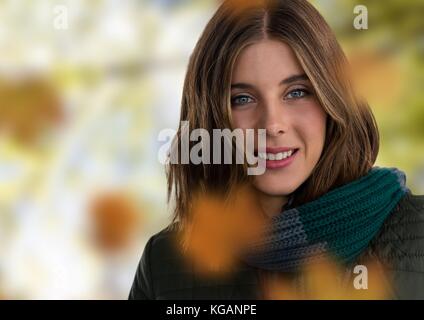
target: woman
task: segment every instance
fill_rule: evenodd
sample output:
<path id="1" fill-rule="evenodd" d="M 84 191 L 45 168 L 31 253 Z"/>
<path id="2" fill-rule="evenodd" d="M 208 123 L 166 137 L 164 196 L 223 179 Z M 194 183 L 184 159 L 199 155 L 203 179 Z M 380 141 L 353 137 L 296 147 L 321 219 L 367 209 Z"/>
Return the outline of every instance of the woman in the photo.
<path id="1" fill-rule="evenodd" d="M 203 128 L 210 132 L 214 129 L 266 129 L 266 150 L 257 155 L 266 159 L 266 169 L 263 175 L 247 176 L 245 165 L 187 164 L 168 164 L 168 194 L 174 193 L 176 206 L 172 225 L 149 239 L 137 270 L 129 299 L 264 299 L 264 284 L 271 274 L 293 274 L 312 257 L 327 254 L 337 257 L 347 271 L 371 257 L 386 267 L 391 283 L 388 298 L 424 298 L 424 196 L 413 195 L 406 186 L 403 172 L 394 168 L 373 167 L 378 153 L 379 139 L 376 123 L 368 105 L 356 95 L 349 79 L 345 57 L 332 31 L 314 7 L 304 0 L 286 1 L 225 1 L 207 25 L 190 59 L 182 97 L 181 121 L 189 121 L 190 128 Z M 243 257 L 243 264 L 229 277 L 213 280 L 200 278 L 183 259 L 173 245 L 176 231 L 188 224 L 191 205 L 197 190 L 227 190 L 251 181 L 270 226 L 253 253 Z M 181 137 L 181 126 L 176 137 Z"/>

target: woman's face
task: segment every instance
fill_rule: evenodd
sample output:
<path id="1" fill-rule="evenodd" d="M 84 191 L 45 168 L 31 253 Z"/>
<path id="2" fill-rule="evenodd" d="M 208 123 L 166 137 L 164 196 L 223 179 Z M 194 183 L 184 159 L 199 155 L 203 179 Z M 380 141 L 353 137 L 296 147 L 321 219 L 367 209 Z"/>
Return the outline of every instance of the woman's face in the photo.
<path id="1" fill-rule="evenodd" d="M 287 195 L 293 192 L 308 178 L 319 159 L 324 146 L 326 122 L 326 114 L 319 103 L 313 91 L 313 87 L 291 48 L 286 44 L 279 41 L 264 39 L 245 48 L 240 54 L 235 63 L 231 84 L 231 102 L 233 127 L 244 129 L 266 129 L 266 152 L 260 152 L 259 156 L 266 157 L 266 170 L 263 175 L 255 176 L 254 183 L 256 188 L 266 195 L 274 196 Z M 283 152 L 285 148 L 298 150 L 287 158 L 288 154 Z"/>

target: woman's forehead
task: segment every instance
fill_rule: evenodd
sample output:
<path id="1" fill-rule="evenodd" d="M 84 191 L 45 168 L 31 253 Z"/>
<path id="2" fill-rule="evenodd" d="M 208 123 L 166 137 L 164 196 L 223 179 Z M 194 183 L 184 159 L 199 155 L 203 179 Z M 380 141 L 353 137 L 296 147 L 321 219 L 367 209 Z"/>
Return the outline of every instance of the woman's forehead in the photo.
<path id="1" fill-rule="evenodd" d="M 275 40 L 266 39 L 253 43 L 242 50 L 235 63 L 232 75 L 232 83 L 241 81 L 254 83 L 261 82 L 271 83 L 275 82 L 279 83 L 283 79 L 296 74 L 303 74 L 304 72 L 294 52 L 289 45 L 281 41 Z"/>

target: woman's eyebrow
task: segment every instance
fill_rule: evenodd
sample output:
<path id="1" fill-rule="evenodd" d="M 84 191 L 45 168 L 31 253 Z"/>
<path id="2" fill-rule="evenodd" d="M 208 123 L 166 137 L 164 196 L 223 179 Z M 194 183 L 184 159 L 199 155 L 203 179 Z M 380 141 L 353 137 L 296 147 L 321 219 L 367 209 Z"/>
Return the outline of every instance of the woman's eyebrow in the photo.
<path id="1" fill-rule="evenodd" d="M 300 80 L 309 80 L 308 76 L 305 74 L 296 74 L 298 75 L 293 75 L 286 78 L 281 81 L 279 85 L 285 84 L 289 84 Z M 235 84 L 231 84 L 231 89 L 250 89 L 254 88 L 254 86 L 250 84 L 244 83 L 233 83 Z"/>
<path id="2" fill-rule="evenodd" d="M 246 83 L 234 83 L 236 84 L 231 84 L 231 89 L 250 89 L 254 88 L 254 86 Z"/>
<path id="3" fill-rule="evenodd" d="M 309 80 L 308 76 L 304 73 L 303 74 L 299 74 L 290 76 L 284 79 L 280 82 L 280 85 L 284 84 L 288 84 L 301 80 Z"/>

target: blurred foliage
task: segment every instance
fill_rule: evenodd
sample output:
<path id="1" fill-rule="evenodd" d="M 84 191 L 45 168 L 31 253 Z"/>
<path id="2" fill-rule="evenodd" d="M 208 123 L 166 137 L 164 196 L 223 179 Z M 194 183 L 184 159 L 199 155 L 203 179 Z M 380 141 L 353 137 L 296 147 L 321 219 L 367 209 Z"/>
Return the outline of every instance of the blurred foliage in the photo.
<path id="1" fill-rule="evenodd" d="M 357 0 L 328 1 L 324 0 L 314 2 L 332 27 L 345 50 L 362 93 L 369 102 L 374 113 L 380 130 L 381 138 L 380 151 L 377 161 L 377 165 L 398 167 L 407 173 L 407 184 L 415 194 L 424 194 L 424 21 L 423 17 L 424 7 L 424 2 L 419 0 L 409 0 L 405 1 L 395 0 L 382 1 L 374 0 L 361 1 Z M 356 30 L 352 23 L 355 16 L 352 9 L 357 5 L 365 5 L 368 12 L 368 29 L 362 30 Z"/>
<path id="2" fill-rule="evenodd" d="M 63 118 L 62 104 L 56 91 L 48 81 L 31 77 L 22 78 L 15 79 L 5 78 L 0 79 L 0 132 L 9 135 L 19 143 L 30 144 L 37 141 L 41 134 L 45 132 L 51 125 L 58 124 Z"/>
<path id="3" fill-rule="evenodd" d="M 130 197 L 125 193 L 121 191 L 109 191 L 95 196 L 90 206 L 90 211 L 93 227 L 95 241 L 101 250 L 105 250 L 109 252 L 119 251 L 127 247 L 128 243 L 134 235 L 135 231 L 140 231 L 137 227 L 142 216 L 135 200 Z"/>
<path id="4" fill-rule="evenodd" d="M 325 257 L 319 260 L 315 260 L 304 266 L 296 277 L 292 278 L 286 275 L 277 273 L 264 276 L 265 299 L 272 300 L 381 300 L 394 298 L 390 296 L 392 279 L 387 271 L 378 261 L 374 260 L 367 261 L 361 265 L 367 268 L 366 274 L 350 274 L 331 257 Z M 355 284 L 360 286 L 366 283 L 366 290 L 355 288 Z M 297 285 L 302 282 L 301 286 Z"/>

